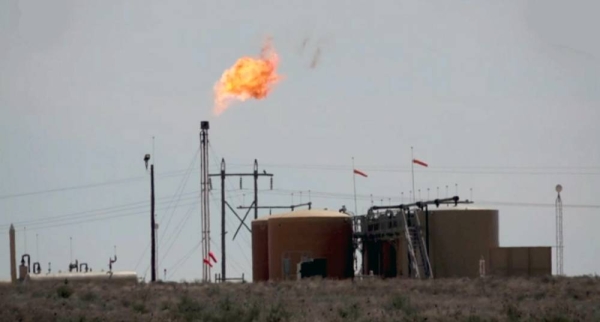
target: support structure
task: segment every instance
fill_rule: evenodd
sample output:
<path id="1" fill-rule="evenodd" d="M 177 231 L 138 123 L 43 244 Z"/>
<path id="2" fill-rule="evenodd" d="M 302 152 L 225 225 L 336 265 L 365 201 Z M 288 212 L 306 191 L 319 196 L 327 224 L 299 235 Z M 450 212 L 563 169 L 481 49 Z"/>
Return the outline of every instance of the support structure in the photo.
<path id="1" fill-rule="evenodd" d="M 390 243 L 397 246 L 401 241 L 406 248 L 408 275 L 417 278 L 433 278 L 433 271 L 429 257 L 430 250 L 429 239 L 429 206 L 434 205 L 438 207 L 444 204 L 471 204 L 473 201 L 460 201 L 458 195 L 456 197 L 415 202 L 407 204 L 393 205 L 372 206 L 366 215 L 353 217 L 354 242 L 355 250 L 359 250 L 363 257 L 363 275 L 369 274 L 369 270 L 376 270 L 375 274 L 385 274 L 380 264 L 381 258 L 375 258 L 382 255 L 370 254 L 369 250 L 374 245 L 381 245 L 381 243 Z M 425 218 L 424 228 L 421 224 L 421 214 Z M 369 262 L 370 259 L 376 262 Z"/>
<path id="2" fill-rule="evenodd" d="M 221 162 L 220 174 L 208 174 L 206 178 L 219 176 L 221 180 L 221 258 L 221 273 L 219 276 L 219 280 L 223 281 L 227 281 L 226 272 L 226 208 L 229 208 L 240 221 L 240 225 L 236 231 L 233 238 L 234 240 L 243 224 L 250 232 L 250 228 L 245 224 L 245 220 L 247 217 L 250 209 L 254 209 L 254 217 L 257 218 L 259 206 L 257 206 L 258 202 L 258 178 L 264 176 L 271 178 L 271 190 L 273 185 L 272 182 L 273 175 L 264 171 L 261 173 L 258 172 L 258 164 L 256 158 L 254 161 L 254 168 L 252 173 L 226 173 L 226 165 L 224 157 Z M 225 191 L 226 186 L 225 181 L 227 177 L 244 177 L 247 176 L 252 176 L 254 179 L 254 200 L 251 207 L 248 207 L 248 211 L 243 218 L 240 217 L 226 200 Z M 240 190 L 241 188 L 241 180 L 240 182 Z"/>
<path id="3" fill-rule="evenodd" d="M 563 206 L 561 197 L 560 193 L 562 192 L 562 187 L 559 183 L 555 188 L 557 195 L 555 202 L 556 228 L 556 275 L 564 275 L 563 264 L 563 253 L 564 249 L 563 234 Z"/>
<path id="4" fill-rule="evenodd" d="M 312 202 L 306 202 L 308 203 L 291 204 L 293 205 L 283 206 L 260 206 L 256 207 L 250 206 L 238 206 L 237 209 L 251 209 L 255 208 L 262 209 L 270 209 L 268 210 L 277 209 L 288 209 L 292 211 L 293 211 L 297 208 L 306 206 L 309 210 L 312 208 Z"/>
<path id="5" fill-rule="evenodd" d="M 226 278 L 226 237 L 225 239 L 226 231 L 226 220 L 225 197 L 225 183 L 226 177 L 225 170 L 226 172 L 225 165 L 225 161 L 223 158 L 222 160 L 220 172 L 221 178 L 221 223 L 221 272 L 220 276 L 224 281 Z M 214 281 L 217 281 L 216 277 Z"/>
<path id="6" fill-rule="evenodd" d="M 200 152 L 201 156 L 200 161 L 200 170 L 201 194 L 200 198 L 201 202 L 201 215 L 202 237 L 202 254 L 203 262 L 209 258 L 210 248 L 210 213 L 209 202 L 210 196 L 209 171 L 209 155 L 208 157 L 209 140 L 208 135 L 209 125 L 209 121 L 202 121 L 200 127 Z M 202 280 L 205 282 L 209 282 L 211 277 L 210 266 L 206 264 L 203 264 L 203 276 Z"/>

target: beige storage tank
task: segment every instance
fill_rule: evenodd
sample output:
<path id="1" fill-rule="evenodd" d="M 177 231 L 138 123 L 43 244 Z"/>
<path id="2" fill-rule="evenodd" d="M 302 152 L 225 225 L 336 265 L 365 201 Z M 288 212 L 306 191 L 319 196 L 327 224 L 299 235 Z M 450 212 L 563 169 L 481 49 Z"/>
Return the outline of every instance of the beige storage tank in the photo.
<path id="1" fill-rule="evenodd" d="M 499 247 L 498 210 L 481 208 L 477 208 L 470 205 L 460 205 L 451 207 L 442 206 L 429 210 L 430 258 L 435 278 L 460 277 L 479 277 L 479 262 L 482 256 L 486 263 L 486 271 L 489 271 L 489 259 L 490 249 Z M 427 227 L 424 217 L 420 215 L 423 231 Z"/>
<path id="2" fill-rule="evenodd" d="M 268 220 L 268 242 L 269 280 L 297 280 L 297 268 L 299 263 L 305 260 L 316 259 L 326 259 L 326 278 L 340 279 L 351 277 L 353 272 L 352 241 L 352 228 L 351 219 L 348 215 L 339 212 L 323 210 L 304 210 L 270 216 Z"/>
<path id="3" fill-rule="evenodd" d="M 268 244 L 268 221 L 269 217 L 261 217 L 253 220 L 251 225 L 252 235 L 252 265 L 253 281 L 255 282 L 268 281 L 269 279 Z"/>
<path id="4" fill-rule="evenodd" d="M 34 274 L 29 274 L 27 280 L 30 282 L 63 282 L 67 280 L 71 282 L 77 282 L 75 281 L 86 282 L 111 283 L 138 283 L 137 273 L 132 271 L 124 271 L 120 272 L 91 272 L 83 273 L 79 272 L 73 273 L 65 273 L 43 274 L 36 275 Z"/>

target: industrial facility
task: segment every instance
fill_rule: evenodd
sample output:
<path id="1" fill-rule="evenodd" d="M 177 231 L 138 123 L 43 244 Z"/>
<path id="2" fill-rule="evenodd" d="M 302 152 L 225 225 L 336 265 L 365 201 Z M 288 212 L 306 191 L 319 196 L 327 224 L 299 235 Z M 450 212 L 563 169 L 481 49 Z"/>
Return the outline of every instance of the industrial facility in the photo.
<path id="1" fill-rule="evenodd" d="M 351 216 L 342 209 L 338 212 L 323 210 L 303 210 L 258 218 L 252 222 L 252 243 L 253 277 L 255 282 L 273 280 L 292 280 L 315 276 L 336 279 L 364 276 L 377 276 L 387 278 L 441 278 L 494 276 L 522 276 L 551 275 L 551 247 L 499 247 L 498 209 L 476 208 L 471 201 L 460 201 L 458 197 L 394 206 L 373 206 L 365 216 Z"/>
<path id="2" fill-rule="evenodd" d="M 204 120 L 201 124 L 200 141 L 201 163 L 200 170 L 202 233 L 203 282 L 211 282 L 211 269 L 217 260 L 211 249 L 209 195 L 212 185 L 211 178 L 216 177 L 221 179 L 221 273 L 215 275 L 215 282 L 245 281 L 243 275 L 241 279 L 228 277 L 226 273 L 226 211 L 232 211 L 241 222 L 233 235 L 233 240 L 244 226 L 252 234 L 252 270 L 254 282 L 290 280 L 314 277 L 340 279 L 378 277 L 385 278 L 415 278 L 419 279 L 496 276 L 535 276 L 552 274 L 552 247 L 501 247 L 499 241 L 499 211 L 495 209 L 478 207 L 470 200 L 463 200 L 458 197 L 414 201 L 408 204 L 371 206 L 365 214 L 350 213 L 343 205 L 339 211 L 312 209 L 312 202 L 280 206 L 258 206 L 258 178 L 268 178 L 273 189 L 273 174 L 263 171 L 259 173 L 256 159 L 252 173 L 227 173 L 224 158 L 219 173 L 209 173 L 208 122 Z M 138 282 L 136 272 L 113 272 L 113 264 L 117 261 L 116 248 L 114 257 L 108 260 L 108 271 L 93 271 L 87 264 L 76 261 L 68 264 L 68 271 L 53 273 L 49 262 L 47 272 L 43 273 L 40 262 L 31 264 L 29 254 L 22 254 L 18 269 L 15 241 L 15 228 L 10 226 L 10 262 L 11 280 L 36 282 L 65 280 Z M 226 199 L 225 179 L 231 176 L 242 178 L 251 177 L 254 181 L 254 199 L 249 207 L 237 207 L 248 210 L 244 216 L 238 215 Z M 151 242 L 151 282 L 156 282 L 156 232 L 154 199 L 154 164 L 150 164 L 151 186 L 150 234 Z M 562 205 L 560 184 L 557 190 L 557 274 L 562 274 Z M 290 212 L 258 217 L 258 209 L 277 209 L 288 208 Z M 254 219 L 249 228 L 244 221 L 254 209 Z M 147 169 L 151 154 L 145 154 L 144 161 Z M 354 173 L 364 174 L 355 168 Z M 309 209 L 298 209 L 305 206 Z M 420 164 L 424 162 L 412 160 Z"/>
<path id="3" fill-rule="evenodd" d="M 18 269 L 18 274 L 17 276 L 16 245 L 15 226 L 11 225 L 9 231 L 10 263 L 11 282 L 15 283 L 18 282 L 34 283 L 45 282 L 89 282 L 112 283 L 138 283 L 137 273 L 129 271 L 113 271 L 112 266 L 118 260 L 116 255 L 108 260 L 109 271 L 94 272 L 87 263 L 76 261 L 68 264 L 68 271 L 64 272 L 60 271 L 56 272 L 52 272 L 51 263 L 48 263 L 47 271 L 43 273 L 41 263 L 37 262 L 31 263 L 30 254 L 23 254 Z"/>

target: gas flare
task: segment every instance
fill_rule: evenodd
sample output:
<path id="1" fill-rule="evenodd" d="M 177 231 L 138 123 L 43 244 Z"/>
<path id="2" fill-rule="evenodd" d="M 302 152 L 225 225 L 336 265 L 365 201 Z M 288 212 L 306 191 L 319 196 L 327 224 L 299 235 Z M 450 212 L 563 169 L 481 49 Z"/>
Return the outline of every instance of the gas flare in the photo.
<path id="1" fill-rule="evenodd" d="M 276 71 L 279 61 L 279 57 L 271 45 L 270 41 L 267 41 L 263 47 L 259 58 L 247 57 L 242 57 L 229 69 L 223 73 L 220 80 L 216 83 L 214 88 L 215 96 L 214 114 L 219 115 L 226 110 L 229 104 L 232 100 L 244 101 L 250 98 L 261 99 L 266 98 L 272 88 L 281 78 Z"/>

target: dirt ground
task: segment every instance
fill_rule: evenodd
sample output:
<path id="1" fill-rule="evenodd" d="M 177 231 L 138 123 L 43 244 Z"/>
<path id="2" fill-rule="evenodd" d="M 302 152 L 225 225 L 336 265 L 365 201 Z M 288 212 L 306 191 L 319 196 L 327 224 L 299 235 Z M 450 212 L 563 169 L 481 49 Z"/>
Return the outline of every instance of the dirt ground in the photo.
<path id="1" fill-rule="evenodd" d="M 390 280 L 336 281 L 308 280 L 299 282 L 239 284 L 162 283 L 154 284 L 120 285 L 77 283 L 50 283 L 42 284 L 0 285 L 0 321 L 270 321 L 519 321 L 600 321 L 600 277 L 557 278 L 547 277 L 527 279 L 442 279 L 429 281 L 407 280 Z"/>

